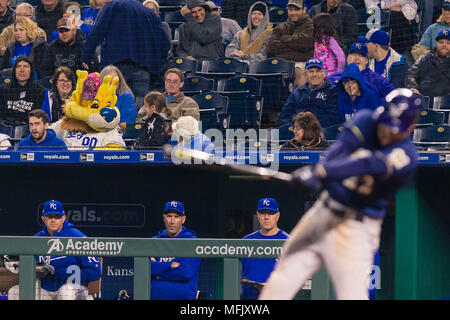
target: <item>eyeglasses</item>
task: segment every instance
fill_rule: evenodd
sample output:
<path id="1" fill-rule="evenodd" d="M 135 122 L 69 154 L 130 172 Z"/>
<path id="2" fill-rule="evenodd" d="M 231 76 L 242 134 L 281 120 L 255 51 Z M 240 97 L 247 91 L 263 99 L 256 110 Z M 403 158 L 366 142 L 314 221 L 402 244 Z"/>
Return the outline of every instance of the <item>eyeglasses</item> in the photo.
<path id="1" fill-rule="evenodd" d="M 56 80 L 61 83 L 70 83 L 73 81 L 70 80 L 60 79 Z"/>

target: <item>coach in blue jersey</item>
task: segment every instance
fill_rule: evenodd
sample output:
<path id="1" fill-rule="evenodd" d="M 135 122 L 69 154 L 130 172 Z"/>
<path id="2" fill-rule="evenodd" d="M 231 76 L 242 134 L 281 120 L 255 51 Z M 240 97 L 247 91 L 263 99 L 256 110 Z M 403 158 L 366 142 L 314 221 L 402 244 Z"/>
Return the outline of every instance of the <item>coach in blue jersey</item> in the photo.
<path id="1" fill-rule="evenodd" d="M 286 232 L 278 228 L 278 221 L 280 216 L 280 212 L 278 202 L 272 198 L 263 198 L 258 201 L 257 217 L 260 225 L 259 230 L 244 237 L 243 239 L 264 239 L 268 240 L 277 239 L 286 239 L 290 236 Z M 242 278 L 261 283 L 265 283 L 275 266 L 277 259 L 242 259 Z M 259 290 L 252 286 L 244 285 L 242 288 L 242 300 L 255 300 L 259 294 Z"/>
<path id="2" fill-rule="evenodd" d="M 330 148 L 326 158 L 318 164 L 304 167 L 293 172 L 293 184 L 307 191 L 322 191 L 317 202 L 301 219 L 292 232 L 284 247 L 278 263 L 261 293 L 260 299 L 292 299 L 306 280 L 323 266 L 327 268 L 333 283 L 337 299 L 368 299 L 368 271 L 373 263 L 374 255 L 379 246 L 381 227 L 388 203 L 399 189 L 411 179 L 415 171 L 417 159 L 417 151 L 415 146 L 410 140 L 410 134 L 414 128 L 420 109 L 421 102 L 410 89 L 401 88 L 394 90 L 386 96 L 385 104 L 374 111 L 368 110 L 361 111 L 346 125 Z"/>
<path id="3" fill-rule="evenodd" d="M 197 296 L 198 276 L 200 267 L 201 259 L 197 258 L 175 258 L 161 257 L 157 258 L 151 257 L 151 300 L 196 300 Z M 159 232 L 159 234 L 152 238 L 196 238 L 195 232 L 184 227 L 183 225 L 186 220 L 184 205 L 180 202 L 176 201 L 170 201 L 165 204 L 163 215 L 165 229 Z"/>
<path id="4" fill-rule="evenodd" d="M 99 259 L 95 257 L 71 256 L 36 256 L 37 262 L 42 262 L 46 264 L 52 274 L 41 279 L 41 291 L 36 293 L 36 298 L 43 300 L 85 300 L 89 299 L 87 286 L 89 282 L 98 280 L 101 276 L 101 268 Z M 72 224 L 67 221 L 62 204 L 59 201 L 51 200 L 44 203 L 43 212 L 41 217 L 44 224 L 43 230 L 34 235 L 37 237 L 87 237 L 83 233 L 76 229 Z M 12 287 L 8 293 L 8 299 L 13 300 L 17 300 L 19 296 L 19 285 Z"/>

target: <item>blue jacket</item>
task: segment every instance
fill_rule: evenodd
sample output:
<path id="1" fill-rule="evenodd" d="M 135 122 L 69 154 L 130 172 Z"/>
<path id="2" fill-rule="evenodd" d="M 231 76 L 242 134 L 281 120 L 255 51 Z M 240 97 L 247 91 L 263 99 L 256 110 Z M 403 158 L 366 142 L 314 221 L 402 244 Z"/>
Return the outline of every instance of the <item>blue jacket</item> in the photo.
<path id="1" fill-rule="evenodd" d="M 197 258 L 162 258 L 160 257 L 151 262 L 151 274 L 152 278 L 151 285 L 151 300 L 196 300 L 198 280 L 198 276 L 200 267 L 201 259 Z M 183 227 L 181 233 L 175 238 L 197 238 L 195 232 Z M 166 230 L 161 230 L 158 235 L 152 238 L 169 238 Z M 174 262 L 180 263 L 179 267 L 171 268 Z"/>
<path id="2" fill-rule="evenodd" d="M 135 101 L 133 96 L 130 92 L 126 91 L 121 95 L 117 95 L 117 100 L 116 107 L 119 109 L 120 113 L 120 121 L 121 123 L 125 122 L 127 124 L 134 123 L 136 119 L 137 113 L 137 109 Z"/>
<path id="3" fill-rule="evenodd" d="M 73 275 L 73 271 L 72 266 L 77 265 L 80 269 L 80 284 L 86 286 L 89 282 L 98 280 L 101 276 L 101 268 L 99 260 L 97 257 L 74 256 L 37 256 L 35 261 L 46 263 L 54 267 L 55 271 L 54 276 L 44 277 L 41 282 L 41 287 L 46 290 L 51 291 L 57 291 L 61 286 L 65 284 L 68 278 Z M 61 231 L 54 233 L 53 237 L 87 237 L 66 220 Z M 34 235 L 37 237 L 50 237 L 45 224 L 43 230 Z"/>
<path id="4" fill-rule="evenodd" d="M 338 100 L 338 107 L 341 118 L 342 121 L 346 121 L 352 118 L 354 114 L 358 111 L 362 109 L 366 109 L 375 110 L 381 103 L 381 102 L 377 93 L 368 88 L 367 84 L 362 75 L 357 65 L 352 63 L 343 71 L 342 77 L 338 84 L 339 91 Z M 361 95 L 356 97 L 353 102 L 350 97 L 345 90 L 343 84 L 343 79 L 350 78 L 358 81 L 361 87 Z"/>
<path id="5" fill-rule="evenodd" d="M 291 124 L 292 120 L 299 112 L 310 111 L 317 117 L 322 127 L 327 127 L 336 124 L 341 123 L 341 119 L 338 112 L 337 103 L 338 89 L 327 80 L 325 80 L 324 84 L 318 88 L 311 90 L 307 84 L 292 91 L 283 107 L 280 115 L 278 121 L 279 126 Z"/>
<path id="6" fill-rule="evenodd" d="M 380 99 L 383 101 L 386 95 L 396 88 L 393 85 L 389 80 L 377 73 L 373 71 L 366 67 L 361 73 L 363 77 L 366 82 L 368 88 L 378 93 Z M 338 72 L 331 75 L 326 78 L 333 84 L 337 84 L 342 77 L 343 72 Z"/>
<path id="7" fill-rule="evenodd" d="M 35 142 L 30 134 L 19 142 L 17 150 L 24 151 L 26 150 L 31 151 L 67 151 L 66 145 L 64 141 L 56 135 L 55 131 L 51 129 L 47 129 L 47 136 L 42 142 L 38 143 Z"/>
<path id="8" fill-rule="evenodd" d="M 145 10 L 139 1 L 121 0 L 110 0 L 103 8 L 97 17 L 95 24 L 91 31 L 83 47 L 82 61 L 88 63 L 94 60 L 95 48 L 102 43 L 101 58 L 101 69 L 105 66 L 123 61 L 130 60 L 139 65 L 146 67 L 148 72 L 159 75 L 168 55 L 171 45 L 168 37 L 163 27 L 160 17 L 151 10 Z"/>

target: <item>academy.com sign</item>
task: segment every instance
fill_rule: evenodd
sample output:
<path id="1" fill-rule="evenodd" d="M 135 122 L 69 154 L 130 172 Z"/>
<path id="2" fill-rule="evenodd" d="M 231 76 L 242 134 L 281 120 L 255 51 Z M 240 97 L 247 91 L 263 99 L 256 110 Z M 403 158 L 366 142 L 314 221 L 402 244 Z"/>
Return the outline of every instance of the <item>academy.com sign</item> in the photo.
<path id="1" fill-rule="evenodd" d="M 48 254 L 78 255 L 95 256 L 112 256 L 117 255 L 121 253 L 124 242 L 122 241 L 101 241 L 97 239 L 91 240 L 87 240 L 82 238 L 78 239 L 66 239 L 57 238 L 53 239 L 50 239 L 47 243 L 49 247 L 47 253 Z"/>

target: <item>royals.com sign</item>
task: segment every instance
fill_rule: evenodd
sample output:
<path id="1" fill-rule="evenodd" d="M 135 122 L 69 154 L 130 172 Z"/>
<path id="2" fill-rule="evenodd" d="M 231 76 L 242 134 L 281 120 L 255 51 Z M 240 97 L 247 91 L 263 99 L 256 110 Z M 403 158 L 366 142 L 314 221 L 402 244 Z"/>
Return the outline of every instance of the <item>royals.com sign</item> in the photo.
<path id="1" fill-rule="evenodd" d="M 141 204 L 106 204 L 84 203 L 63 203 L 65 214 L 69 222 L 77 226 L 90 227 L 142 227 L 145 223 L 145 206 Z M 43 225 L 41 218 L 43 207 L 43 203 L 39 203 L 37 217 L 39 225 Z"/>

